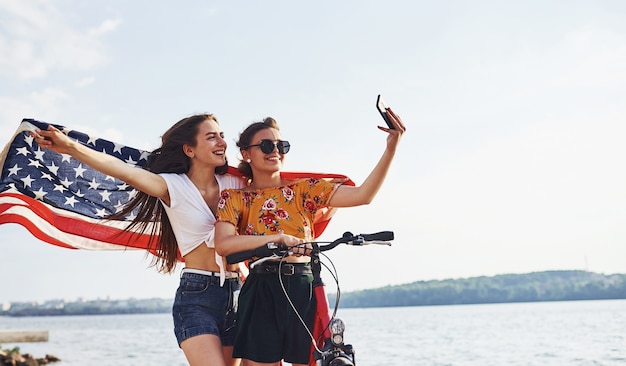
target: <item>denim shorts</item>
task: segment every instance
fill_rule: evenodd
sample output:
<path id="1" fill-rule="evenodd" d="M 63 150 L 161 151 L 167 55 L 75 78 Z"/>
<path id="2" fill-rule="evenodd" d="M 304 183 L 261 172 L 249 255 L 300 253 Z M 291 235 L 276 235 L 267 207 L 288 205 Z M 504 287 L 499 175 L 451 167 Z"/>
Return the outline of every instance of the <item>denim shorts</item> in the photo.
<path id="1" fill-rule="evenodd" d="M 223 346 L 232 346 L 234 339 L 234 330 L 236 314 L 236 296 L 240 287 L 239 279 L 235 278 L 225 280 L 224 286 L 220 288 L 219 277 L 208 275 L 192 273 L 183 273 L 176 294 L 172 310 L 174 325 L 174 330 L 179 346 L 187 338 L 205 334 L 217 335 L 221 340 Z"/>

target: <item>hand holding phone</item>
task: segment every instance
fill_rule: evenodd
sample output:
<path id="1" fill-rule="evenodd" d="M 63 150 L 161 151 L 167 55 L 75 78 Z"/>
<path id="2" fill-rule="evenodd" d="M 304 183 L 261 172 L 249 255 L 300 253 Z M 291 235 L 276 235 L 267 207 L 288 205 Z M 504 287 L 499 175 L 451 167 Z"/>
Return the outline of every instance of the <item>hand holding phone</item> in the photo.
<path id="1" fill-rule="evenodd" d="M 388 107 L 382 98 L 380 94 L 377 96 L 376 106 L 379 112 L 389 128 L 391 129 L 395 129 L 394 125 L 393 124 L 387 114 L 387 111 Z"/>

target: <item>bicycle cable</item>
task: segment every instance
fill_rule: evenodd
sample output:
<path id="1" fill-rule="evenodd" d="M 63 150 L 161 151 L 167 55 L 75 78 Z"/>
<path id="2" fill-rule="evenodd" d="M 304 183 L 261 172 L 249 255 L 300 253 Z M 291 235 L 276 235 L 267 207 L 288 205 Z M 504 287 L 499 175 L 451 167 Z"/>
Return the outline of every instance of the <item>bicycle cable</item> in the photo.
<path id="1" fill-rule="evenodd" d="M 302 317 L 299 313 L 292 301 L 284 285 L 281 267 L 283 263 L 283 259 L 290 253 L 286 251 L 279 262 L 278 269 L 280 286 L 285 296 L 296 316 L 307 332 L 316 351 L 321 352 L 321 351 L 318 347 L 317 342 L 311 331 Z M 335 317 L 337 310 L 340 291 L 338 277 L 333 261 L 325 254 L 319 251 L 318 255 L 321 255 L 330 262 L 332 266 L 332 271 L 325 262 L 320 262 L 329 272 L 333 278 L 337 287 L 337 298 L 335 302 L 335 305 L 331 319 Z M 291 248 L 300 247 L 307 244 L 312 244 L 329 243 L 331 242 L 308 242 L 306 243 L 302 243 L 291 247 Z M 325 328 L 326 330 L 330 324 L 325 324 Z"/>

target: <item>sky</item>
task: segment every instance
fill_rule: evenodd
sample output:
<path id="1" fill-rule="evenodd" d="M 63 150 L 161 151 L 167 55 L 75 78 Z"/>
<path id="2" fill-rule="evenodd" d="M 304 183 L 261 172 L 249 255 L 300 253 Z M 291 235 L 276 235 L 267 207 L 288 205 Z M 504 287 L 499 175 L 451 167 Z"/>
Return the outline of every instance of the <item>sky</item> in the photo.
<path id="1" fill-rule="evenodd" d="M 198 113 L 215 113 L 226 135 L 230 162 L 238 162 L 235 140 L 246 125 L 270 115 L 279 122 L 283 138 L 293 145 L 285 160 L 285 170 L 342 173 L 361 184 L 384 151 L 386 135 L 375 126 L 384 124 L 374 106 L 379 93 L 408 126 L 386 181 L 371 205 L 341 209 L 320 239 L 331 240 L 348 231 L 361 234 L 391 229 L 396 234 L 392 246 L 340 247 L 328 253 L 338 272 L 342 292 L 421 281 L 552 270 L 587 270 L 605 274 L 626 273 L 626 35 L 626 4 L 622 1 L 532 0 L 521 2 L 485 1 L 365 1 L 361 0 L 300 2 L 281 0 L 250 2 L 191 0 L 174 4 L 168 1 L 39 1 L 1 0 L 0 5 L 0 146 L 6 145 L 24 117 L 62 125 L 148 151 L 158 147 L 161 134 L 179 119 Z M 173 298 L 180 274 L 164 275 L 151 268 L 144 252 L 69 250 L 41 242 L 16 223 L 0 225 L 0 302 L 114 298 Z M 330 290 L 334 288 L 329 275 L 324 275 Z"/>

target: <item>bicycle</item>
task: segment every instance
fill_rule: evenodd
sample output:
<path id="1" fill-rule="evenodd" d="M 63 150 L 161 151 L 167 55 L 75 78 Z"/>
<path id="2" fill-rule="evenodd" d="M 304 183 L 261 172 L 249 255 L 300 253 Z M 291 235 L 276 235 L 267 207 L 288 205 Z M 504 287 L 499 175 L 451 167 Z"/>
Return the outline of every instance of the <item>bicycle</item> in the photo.
<path id="1" fill-rule="evenodd" d="M 282 244 L 271 242 L 255 249 L 232 254 L 226 257 L 228 264 L 237 263 L 248 260 L 250 268 L 269 260 L 279 260 L 279 266 L 278 275 L 282 276 L 281 266 L 284 258 L 292 254 L 291 249 L 309 244 L 312 246 L 311 255 L 311 266 L 313 277 L 312 284 L 317 305 L 317 314 L 314 325 L 313 330 L 309 329 L 301 317 L 297 314 L 301 322 L 311 337 L 311 357 L 308 365 L 315 366 L 356 366 L 355 351 L 352 345 L 345 343 L 343 333 L 345 329 L 345 323 L 340 319 L 336 317 L 340 299 L 340 291 L 336 268 L 328 256 L 324 255 L 331 263 L 332 269 L 320 260 L 320 253 L 330 250 L 341 244 L 360 246 L 371 244 L 391 245 L 390 241 L 394 239 L 394 234 L 391 230 L 374 233 L 354 235 L 350 232 L 345 232 L 343 236 L 333 241 L 316 241 L 306 242 L 292 247 L 288 247 Z M 321 274 L 322 265 L 331 273 L 337 285 L 335 305 L 331 311 Z M 283 292 L 287 295 L 283 286 Z"/>

